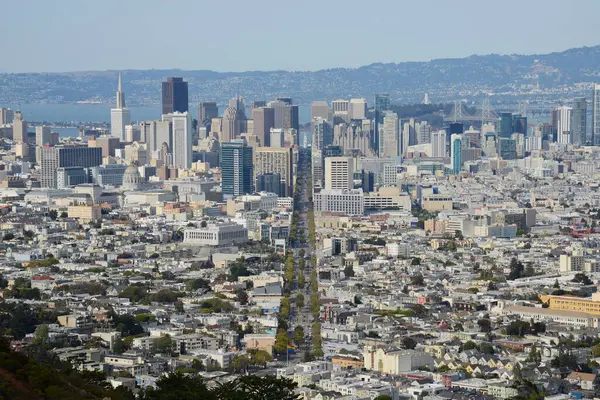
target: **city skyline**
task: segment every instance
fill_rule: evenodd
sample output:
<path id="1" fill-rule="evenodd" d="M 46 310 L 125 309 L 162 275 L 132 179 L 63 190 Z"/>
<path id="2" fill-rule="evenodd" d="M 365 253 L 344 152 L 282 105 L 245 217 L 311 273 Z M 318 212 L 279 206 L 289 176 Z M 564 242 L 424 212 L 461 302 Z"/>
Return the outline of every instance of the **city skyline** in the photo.
<path id="1" fill-rule="evenodd" d="M 17 40 L 6 42 L 5 53 L 11 55 L 0 66 L 0 71 L 13 73 L 176 68 L 227 71 L 277 70 L 308 71 L 341 67 L 354 67 L 379 62 L 422 61 L 439 58 L 456 58 L 479 54 L 536 54 L 598 44 L 592 41 L 600 32 L 593 18 L 600 9 L 600 3 L 580 0 L 577 7 L 561 7 L 562 3 L 557 1 L 504 2 L 502 8 L 480 7 L 477 1 L 468 1 L 457 7 L 451 3 L 437 2 L 432 10 L 431 5 L 385 2 L 373 12 L 362 15 L 363 23 L 374 28 L 367 32 L 363 30 L 347 30 L 347 40 L 337 40 L 335 50 L 324 51 L 314 44 L 338 33 L 338 24 L 323 24 L 319 30 L 302 27 L 316 14 L 334 15 L 341 20 L 352 20 L 363 5 L 355 1 L 345 2 L 341 8 L 338 2 L 290 4 L 267 1 L 259 7 L 239 1 L 232 4 L 238 12 L 231 16 L 230 27 L 243 26 L 249 17 L 260 23 L 252 25 L 251 34 L 246 35 L 235 29 L 225 30 L 213 19 L 203 19 L 203 31 L 195 28 L 196 16 L 200 13 L 207 15 L 220 12 L 217 4 L 202 5 L 183 0 L 178 8 L 166 3 L 133 1 L 122 4 L 112 0 L 96 5 L 64 0 L 59 5 L 33 0 L 35 6 L 28 9 L 28 21 L 35 29 L 23 31 Z M 161 18 L 167 21 L 177 19 L 172 36 L 162 35 L 161 30 L 128 30 L 132 21 L 143 19 L 159 23 Z M 485 23 L 493 15 L 494 20 L 506 22 L 519 16 L 526 21 L 518 29 L 484 29 Z M 273 36 L 270 24 L 282 18 L 297 31 Z M 535 14 L 535 21 L 578 20 L 569 29 L 558 30 L 551 24 L 527 22 Z M 438 28 L 454 20 L 453 34 L 441 39 Z M 17 31 L 17 19 L 6 19 L 4 26 L 8 31 Z M 156 57 L 155 48 L 170 48 L 169 57 Z M 15 3 L 6 5 L 7 15 L 19 12 Z M 184 40 L 173 41 L 173 37 L 187 38 L 191 46 Z M 273 48 L 278 48 L 278 57 L 273 57 Z M 398 21 L 402 22 L 402 29 L 395 28 Z M 86 18 L 73 18 L 73 15 L 86 15 Z M 112 29 L 104 29 L 108 20 Z M 474 34 L 483 28 L 486 34 Z M 218 32 L 207 36 L 201 32 Z"/>

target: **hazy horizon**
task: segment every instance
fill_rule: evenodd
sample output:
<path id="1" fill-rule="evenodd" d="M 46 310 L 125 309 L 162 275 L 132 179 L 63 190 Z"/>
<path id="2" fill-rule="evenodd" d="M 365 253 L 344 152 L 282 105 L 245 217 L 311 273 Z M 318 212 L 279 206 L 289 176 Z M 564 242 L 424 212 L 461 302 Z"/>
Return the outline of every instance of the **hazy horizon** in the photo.
<path id="1" fill-rule="evenodd" d="M 10 40 L 5 41 L 0 73 L 37 73 L 158 69 L 207 70 L 223 72 L 272 71 L 312 71 L 335 68 L 354 68 L 375 63 L 422 61 L 490 54 L 544 54 L 580 47 L 597 45 L 595 37 L 600 37 L 600 28 L 595 20 L 600 10 L 600 2 L 583 0 L 567 3 L 558 0 L 506 1 L 496 6 L 474 0 L 463 0 L 458 6 L 453 2 L 406 3 L 388 0 L 367 6 L 358 0 L 320 2 L 311 0 L 295 3 L 267 0 L 257 3 L 233 0 L 224 5 L 214 2 L 204 4 L 189 0 L 167 3 L 156 0 L 103 1 L 98 3 L 64 0 L 54 2 L 27 0 L 20 3 L 10 2 L 2 6 L 7 15 L 23 15 L 25 18 L 6 18 L 0 28 Z"/>

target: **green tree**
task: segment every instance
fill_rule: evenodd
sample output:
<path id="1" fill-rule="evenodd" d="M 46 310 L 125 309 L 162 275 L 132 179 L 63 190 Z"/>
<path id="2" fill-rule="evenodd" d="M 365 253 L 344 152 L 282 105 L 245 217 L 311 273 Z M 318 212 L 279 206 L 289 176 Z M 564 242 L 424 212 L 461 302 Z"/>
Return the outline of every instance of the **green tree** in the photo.
<path id="1" fill-rule="evenodd" d="M 300 309 L 304 307 L 304 296 L 303 294 L 299 292 L 296 296 L 296 298 L 295 302 L 298 309 Z"/>
<path id="2" fill-rule="evenodd" d="M 124 341 L 120 338 L 117 338 L 113 343 L 112 352 L 116 354 L 121 354 L 125 351 L 127 350 L 127 346 L 126 346 Z"/>
<path id="3" fill-rule="evenodd" d="M 169 334 L 154 339 L 152 348 L 154 353 L 169 354 L 174 351 L 174 342 Z"/>
<path id="4" fill-rule="evenodd" d="M 403 346 L 407 349 L 413 349 L 415 348 L 417 343 L 416 342 L 413 338 L 409 337 L 406 337 L 402 339 L 402 342 Z"/>
<path id="5" fill-rule="evenodd" d="M 287 351 L 287 346 L 289 342 L 289 338 L 287 333 L 285 330 L 281 329 L 277 332 L 275 339 L 276 338 L 274 349 L 277 354 L 285 354 Z"/>
<path id="6" fill-rule="evenodd" d="M 241 305 L 245 305 L 248 304 L 248 294 L 245 290 L 241 289 L 237 289 L 239 290 L 236 290 L 236 299 Z"/>
<path id="7" fill-rule="evenodd" d="M 55 209 L 48 211 L 48 215 L 53 221 L 57 219 L 58 218 L 58 214 L 57 210 L 53 210 Z"/>
<path id="8" fill-rule="evenodd" d="M 382 394 L 374 398 L 374 400 L 392 400 L 392 398 L 391 396 L 386 394 Z"/>
<path id="9" fill-rule="evenodd" d="M 42 346 L 47 344 L 49 337 L 49 328 L 47 324 L 40 324 L 36 329 L 34 333 L 34 337 L 32 341 L 33 345 L 42 345 Z"/>
<path id="10" fill-rule="evenodd" d="M 305 334 L 304 330 L 302 326 L 296 326 L 294 329 L 293 341 L 298 345 L 302 344 L 303 343 L 305 338 Z"/>
<path id="11" fill-rule="evenodd" d="M 230 371 L 235 373 L 239 373 L 246 372 L 248 367 L 250 363 L 250 361 L 246 355 L 238 355 L 231 360 L 229 367 Z"/>
<path id="12" fill-rule="evenodd" d="M 252 349 L 248 351 L 250 358 L 250 365 L 256 366 L 260 366 L 266 368 L 268 362 L 271 362 L 273 358 L 267 351 L 263 350 Z"/>
<path id="13" fill-rule="evenodd" d="M 355 275 L 355 273 L 352 265 L 347 265 L 344 269 L 344 275 L 348 278 L 354 277 Z"/>

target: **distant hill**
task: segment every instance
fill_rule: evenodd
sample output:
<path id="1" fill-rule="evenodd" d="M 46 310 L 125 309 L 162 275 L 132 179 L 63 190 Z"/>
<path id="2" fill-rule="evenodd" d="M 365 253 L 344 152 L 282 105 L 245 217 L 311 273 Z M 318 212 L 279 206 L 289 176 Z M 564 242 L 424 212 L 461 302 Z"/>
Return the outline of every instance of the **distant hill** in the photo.
<path id="1" fill-rule="evenodd" d="M 132 105 L 154 105 L 160 102 L 161 81 L 168 76 L 183 76 L 190 84 L 190 103 L 194 105 L 202 100 L 216 100 L 222 104 L 237 94 L 249 99 L 270 99 L 283 95 L 292 97 L 298 104 L 307 104 L 316 99 L 332 100 L 338 98 L 363 97 L 371 99 L 375 93 L 390 93 L 394 101 L 400 103 L 421 102 L 426 91 L 433 102 L 443 102 L 459 98 L 477 99 L 490 92 L 499 98 L 513 100 L 521 98 L 557 99 L 589 94 L 591 83 L 600 81 L 600 46 L 569 49 L 562 52 L 534 55 L 474 55 L 466 58 L 440 59 L 425 62 L 377 63 L 357 68 L 338 68 L 307 72 L 270 71 L 232 72 L 165 70 L 133 70 L 124 72 L 124 85 L 128 103 Z M 53 73 L 0 74 L 0 105 L 22 103 L 96 101 L 113 103 L 117 82 L 117 71 Z"/>

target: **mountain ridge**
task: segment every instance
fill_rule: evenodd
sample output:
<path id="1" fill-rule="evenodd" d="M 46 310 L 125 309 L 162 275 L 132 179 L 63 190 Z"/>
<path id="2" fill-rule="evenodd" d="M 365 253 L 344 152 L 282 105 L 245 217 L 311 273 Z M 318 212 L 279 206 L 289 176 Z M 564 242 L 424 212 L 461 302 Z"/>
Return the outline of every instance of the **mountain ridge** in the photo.
<path id="1" fill-rule="evenodd" d="M 238 94 L 248 99 L 271 99 L 278 96 L 290 96 L 300 104 L 306 104 L 313 100 L 332 100 L 336 98 L 362 97 L 371 98 L 376 93 L 389 93 L 395 102 L 419 102 L 427 91 L 432 101 L 446 101 L 458 98 L 477 99 L 492 92 L 500 99 L 516 99 L 534 96 L 543 100 L 580 95 L 588 90 L 591 83 L 600 82 L 600 45 L 573 48 L 558 52 L 525 55 L 515 54 L 503 55 L 499 54 L 473 55 L 462 58 L 441 58 L 428 61 L 412 61 L 397 63 L 373 63 L 355 68 L 339 67 L 314 71 L 291 71 L 281 70 L 267 71 L 221 72 L 209 70 L 159 69 L 139 70 L 124 70 L 124 83 L 129 105 L 159 104 L 160 100 L 160 82 L 168 76 L 183 76 L 190 84 L 190 104 L 205 100 L 216 100 L 221 104 Z M 110 104 L 115 99 L 117 70 L 101 71 L 80 71 L 56 73 L 42 73 L 0 74 L 0 104 L 31 103 L 71 103 L 83 101 L 97 101 Z"/>

